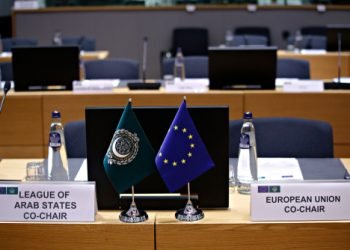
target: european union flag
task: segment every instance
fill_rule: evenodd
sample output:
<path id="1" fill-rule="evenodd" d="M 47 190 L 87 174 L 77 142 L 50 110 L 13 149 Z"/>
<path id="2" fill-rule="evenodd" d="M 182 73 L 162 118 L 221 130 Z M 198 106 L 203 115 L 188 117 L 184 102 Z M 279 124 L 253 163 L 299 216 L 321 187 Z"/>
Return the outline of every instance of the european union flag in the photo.
<path id="1" fill-rule="evenodd" d="M 114 188 L 117 192 L 121 193 L 142 180 L 156 170 L 156 167 L 154 162 L 155 152 L 145 133 L 131 107 L 131 100 L 125 108 L 112 139 L 104 159 L 103 163 L 105 171 Z"/>
<path id="2" fill-rule="evenodd" d="M 186 106 L 186 101 L 184 100 L 179 109 L 171 125 L 156 157 L 156 164 L 159 172 L 170 192 L 174 192 L 189 182 L 193 180 L 214 166 L 214 164 L 198 132 Z"/>

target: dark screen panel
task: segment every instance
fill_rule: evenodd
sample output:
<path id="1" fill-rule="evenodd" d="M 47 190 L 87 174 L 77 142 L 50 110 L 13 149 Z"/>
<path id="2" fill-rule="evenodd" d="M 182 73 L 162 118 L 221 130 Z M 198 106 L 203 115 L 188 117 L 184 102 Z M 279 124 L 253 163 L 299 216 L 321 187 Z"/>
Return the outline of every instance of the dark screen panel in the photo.
<path id="1" fill-rule="evenodd" d="M 275 89 L 275 84 L 277 60 L 277 47 L 235 47 L 223 48 L 213 47 L 209 49 L 209 73 L 210 89 Z"/>
<path id="2" fill-rule="evenodd" d="M 191 183 L 191 193 L 199 195 L 198 201 L 194 202 L 203 208 L 228 208 L 228 202 L 228 107 L 194 107 L 189 109 L 192 118 L 216 166 L 202 175 Z M 86 108 L 86 115 L 87 149 L 88 167 L 88 178 L 92 181 L 96 181 L 98 205 L 99 209 L 114 209 L 123 207 L 129 205 L 122 202 L 112 187 L 104 171 L 102 163 L 105 154 L 124 108 L 102 108 Z M 163 140 L 177 111 L 176 107 L 137 107 L 132 108 L 156 151 L 158 151 Z M 182 208 L 186 202 L 186 195 L 184 199 L 164 197 L 140 201 L 138 202 L 138 206 L 145 209 L 175 209 Z M 168 190 L 157 171 L 135 186 L 135 192 L 139 194 L 146 193 L 163 193 L 168 194 Z M 184 194 L 188 193 L 185 186 L 179 192 Z"/>
<path id="3" fill-rule="evenodd" d="M 12 54 L 13 76 L 15 84 L 15 91 L 41 90 L 52 89 L 56 86 L 58 90 L 72 90 L 72 82 L 75 80 L 79 80 L 79 48 L 76 46 L 63 46 L 57 47 L 51 46 L 53 47 L 17 47 L 12 49 Z"/>
<path id="4" fill-rule="evenodd" d="M 339 39 L 340 37 L 341 41 L 341 51 L 350 51 L 350 25 L 328 25 L 327 28 L 327 51 L 338 51 L 339 47 L 338 45 Z"/>

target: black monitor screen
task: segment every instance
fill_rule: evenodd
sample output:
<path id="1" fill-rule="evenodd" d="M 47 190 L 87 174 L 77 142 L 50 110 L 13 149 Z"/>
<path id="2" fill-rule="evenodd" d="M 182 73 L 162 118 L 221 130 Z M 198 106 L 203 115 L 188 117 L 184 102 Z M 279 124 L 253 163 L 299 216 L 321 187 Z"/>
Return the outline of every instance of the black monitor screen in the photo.
<path id="1" fill-rule="evenodd" d="M 210 89 L 274 89 L 275 87 L 277 52 L 277 47 L 254 47 L 213 47 L 209 48 L 209 73 Z"/>
<path id="2" fill-rule="evenodd" d="M 72 82 L 75 80 L 79 80 L 79 48 L 76 46 L 63 47 L 52 46 L 50 47 L 17 47 L 12 49 L 12 53 L 13 75 L 16 91 L 41 90 L 72 90 Z"/>
<path id="3" fill-rule="evenodd" d="M 189 111 L 198 131 L 202 138 L 212 159 L 216 166 L 197 178 L 191 184 L 191 195 L 197 195 L 197 199 L 193 199 L 193 202 L 203 208 L 228 208 L 228 168 L 229 164 L 228 159 L 228 107 L 189 107 Z M 88 179 L 91 181 L 96 181 L 98 209 L 108 209 L 125 208 L 131 204 L 122 200 L 114 190 L 105 173 L 103 166 L 103 160 L 124 108 L 111 108 L 95 107 L 86 109 L 87 156 L 88 166 Z M 142 199 L 137 197 L 138 206 L 147 209 L 176 209 L 181 208 L 185 205 L 187 197 L 187 188 L 184 187 L 178 192 L 183 195 L 178 196 L 170 195 L 160 175 L 157 172 L 147 177 L 135 186 L 135 192 L 138 194 L 149 194 L 146 198 Z M 177 107 L 135 107 L 133 109 L 144 130 L 156 152 L 158 151 L 177 111 Z"/>
<path id="4" fill-rule="evenodd" d="M 337 51 L 341 48 L 341 51 L 350 51 L 350 25 L 328 25 L 327 28 L 327 51 Z M 339 40 L 340 42 L 340 48 L 339 45 Z"/>

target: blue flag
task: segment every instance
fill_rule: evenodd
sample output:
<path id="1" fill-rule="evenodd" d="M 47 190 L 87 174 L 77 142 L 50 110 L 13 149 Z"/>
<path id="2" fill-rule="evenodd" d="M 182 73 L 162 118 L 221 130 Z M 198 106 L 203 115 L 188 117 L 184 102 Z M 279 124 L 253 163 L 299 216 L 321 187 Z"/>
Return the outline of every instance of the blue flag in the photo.
<path id="1" fill-rule="evenodd" d="M 179 109 L 169 129 L 156 157 L 156 164 L 159 172 L 170 192 L 176 191 L 189 182 L 193 180 L 214 166 L 214 164 L 198 132 L 186 106 L 186 101 L 184 100 Z"/>

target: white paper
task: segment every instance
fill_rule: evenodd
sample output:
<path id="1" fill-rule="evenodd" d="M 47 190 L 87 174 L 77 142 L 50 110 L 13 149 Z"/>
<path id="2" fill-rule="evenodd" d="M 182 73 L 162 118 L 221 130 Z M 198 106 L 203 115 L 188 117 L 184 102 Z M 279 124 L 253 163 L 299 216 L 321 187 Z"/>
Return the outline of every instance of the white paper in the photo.
<path id="1" fill-rule="evenodd" d="M 196 93 L 209 91 L 208 90 L 209 84 L 209 79 L 205 78 L 191 79 L 180 80 L 179 78 L 175 78 L 173 84 L 166 84 L 164 89 L 168 92 L 196 92 Z"/>
<path id="2" fill-rule="evenodd" d="M 119 86 L 120 80 L 118 79 L 95 79 L 97 80 L 92 80 L 74 81 L 73 84 L 73 91 L 76 92 L 93 92 L 97 91 L 108 92 L 114 90 L 112 89 Z"/>
<path id="3" fill-rule="evenodd" d="M 80 167 L 78 172 L 74 180 L 75 181 L 88 181 L 87 170 L 87 159 L 84 159 L 84 160 L 81 166 Z"/>
<path id="4" fill-rule="evenodd" d="M 324 82 L 320 80 L 291 80 L 289 81 L 285 81 L 283 85 L 283 91 L 288 92 L 320 92 L 324 91 Z"/>
<path id="5" fill-rule="evenodd" d="M 296 158 L 258 158 L 258 179 L 262 181 L 265 180 L 303 180 L 302 173 L 298 162 Z"/>
<path id="6" fill-rule="evenodd" d="M 340 82 L 342 83 L 346 83 L 350 84 L 350 77 L 340 77 Z M 338 78 L 333 78 L 333 82 L 338 83 Z"/>
<path id="7" fill-rule="evenodd" d="M 325 50 L 309 49 L 302 49 L 301 52 L 301 54 L 310 55 L 320 55 L 325 54 L 328 52 Z"/>

